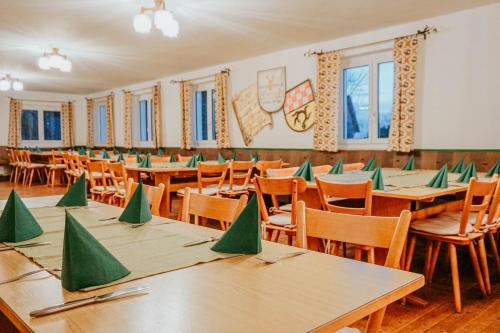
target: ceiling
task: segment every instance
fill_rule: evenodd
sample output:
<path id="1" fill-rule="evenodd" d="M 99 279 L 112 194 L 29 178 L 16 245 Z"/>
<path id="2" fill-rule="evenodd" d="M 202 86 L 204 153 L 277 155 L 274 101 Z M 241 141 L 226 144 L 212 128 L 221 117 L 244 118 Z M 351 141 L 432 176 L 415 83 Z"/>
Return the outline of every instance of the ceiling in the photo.
<path id="1" fill-rule="evenodd" d="M 153 0 L 0 0 L 0 75 L 10 74 L 24 82 L 25 90 L 85 94 L 123 86 L 133 83 L 150 80 L 194 69 L 249 57 L 274 51 L 353 34 L 487 4 L 498 0 L 260 0 L 167 0 L 167 7 L 172 10 L 180 25 L 179 37 L 175 39 L 165 38 L 155 27 L 150 34 L 142 35 L 134 32 L 132 22 L 141 5 L 150 5 Z M 63 73 L 57 70 L 43 71 L 37 68 L 37 58 L 53 47 L 57 47 L 73 61 L 73 72 Z"/>

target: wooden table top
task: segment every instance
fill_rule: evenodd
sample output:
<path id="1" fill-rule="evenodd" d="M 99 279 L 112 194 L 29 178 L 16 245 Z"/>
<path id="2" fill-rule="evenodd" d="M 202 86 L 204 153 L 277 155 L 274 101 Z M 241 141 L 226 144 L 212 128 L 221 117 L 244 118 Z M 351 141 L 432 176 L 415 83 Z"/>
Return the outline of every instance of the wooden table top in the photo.
<path id="1" fill-rule="evenodd" d="M 318 330 L 334 331 L 348 325 L 418 289 L 425 284 L 422 275 L 313 252 L 272 264 L 266 264 L 252 256 L 240 256 L 199 265 L 130 282 L 86 293 L 65 291 L 57 278 L 47 273 L 40 273 L 20 281 L 0 286 L 0 310 L 23 331 L 46 332 L 250 332 L 306 332 Z M 149 294 L 84 307 L 45 317 L 31 319 L 28 312 L 39 308 L 110 291 L 138 285 L 150 286 Z M 16 251 L 0 251 L 0 281 L 39 268 L 34 263 Z M 178 222 L 154 227 L 188 228 L 194 235 L 211 233 L 217 236 L 221 231 Z M 265 241 L 265 248 L 286 250 L 287 246 Z"/>

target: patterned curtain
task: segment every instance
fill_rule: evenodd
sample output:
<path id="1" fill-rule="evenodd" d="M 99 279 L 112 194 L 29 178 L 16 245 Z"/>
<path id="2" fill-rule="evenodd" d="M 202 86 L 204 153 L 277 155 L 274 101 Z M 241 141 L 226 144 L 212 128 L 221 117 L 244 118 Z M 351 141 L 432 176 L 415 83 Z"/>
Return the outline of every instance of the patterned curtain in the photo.
<path id="1" fill-rule="evenodd" d="M 93 147 L 94 145 L 94 137 L 93 128 L 94 130 L 93 123 L 93 118 L 94 100 L 92 99 L 87 98 L 87 147 Z"/>
<path id="2" fill-rule="evenodd" d="M 131 120 L 132 112 L 132 102 L 133 96 L 132 92 L 128 91 L 124 91 L 124 147 L 128 149 L 132 148 L 132 134 L 131 136 L 132 126 Z"/>
<path id="3" fill-rule="evenodd" d="M 22 105 L 21 107 L 21 101 L 11 98 L 10 101 L 9 119 L 8 140 L 8 147 L 14 148 L 18 148 L 21 142 L 20 123 Z"/>
<path id="4" fill-rule="evenodd" d="M 395 39 L 394 46 L 395 77 L 393 107 L 389 135 L 389 142 L 388 151 L 410 152 L 414 139 L 415 98 L 416 92 L 416 72 L 417 56 L 418 36 L 408 36 Z"/>
<path id="5" fill-rule="evenodd" d="M 314 127 L 313 144 L 314 150 L 334 152 L 338 150 L 337 144 L 338 110 L 338 91 L 340 56 L 338 50 L 325 53 L 319 54 L 317 58 L 317 104 L 316 119 Z"/>
<path id="6" fill-rule="evenodd" d="M 221 72 L 215 76 L 215 116 L 216 136 L 217 148 L 230 148 L 229 127 L 227 112 L 227 96 L 228 74 L 227 72 Z"/>
<path id="7" fill-rule="evenodd" d="M 115 143 L 114 134 L 114 94 L 112 93 L 107 96 L 106 97 L 106 146 L 109 147 L 114 147 Z"/>
<path id="8" fill-rule="evenodd" d="M 187 150 L 191 149 L 191 86 L 189 82 L 183 81 L 180 85 L 181 110 L 182 114 L 182 122 L 181 145 L 181 149 L 187 149 Z"/>
<path id="9" fill-rule="evenodd" d="M 74 146 L 74 139 L 73 116 L 73 102 L 61 103 L 62 126 L 62 147 L 70 147 Z"/>
<path id="10" fill-rule="evenodd" d="M 152 91 L 153 100 L 154 122 L 154 146 L 157 148 L 161 147 L 161 91 L 161 87 L 159 83 L 157 85 L 153 86 Z"/>

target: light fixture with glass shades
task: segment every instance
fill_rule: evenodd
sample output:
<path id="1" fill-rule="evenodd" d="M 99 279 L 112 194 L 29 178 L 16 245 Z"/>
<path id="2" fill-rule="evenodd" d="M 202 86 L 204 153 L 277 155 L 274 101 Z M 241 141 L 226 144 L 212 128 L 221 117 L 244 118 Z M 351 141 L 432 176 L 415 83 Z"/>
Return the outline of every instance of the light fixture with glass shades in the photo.
<path id="1" fill-rule="evenodd" d="M 61 54 L 59 48 L 53 48 L 51 53 L 44 53 L 44 55 L 38 59 L 38 65 L 41 70 L 58 69 L 63 72 L 71 72 L 72 68 L 72 64 L 66 55 Z"/>
<path id="2" fill-rule="evenodd" d="M 0 91 L 7 91 L 11 89 L 15 90 L 16 91 L 21 91 L 25 88 L 24 87 L 23 83 L 16 78 L 12 78 L 10 74 L 5 75 L 1 80 L 0 78 Z"/>
<path id="3" fill-rule="evenodd" d="M 145 34 L 150 32 L 152 27 L 153 23 L 157 29 L 161 30 L 164 36 L 173 38 L 177 37 L 179 30 L 179 24 L 174 18 L 172 12 L 166 9 L 165 0 L 154 0 L 155 3 L 153 7 L 141 7 L 141 10 L 139 14 L 135 15 L 133 23 L 136 32 Z M 148 13 L 153 13 L 153 21 L 151 17 Z"/>

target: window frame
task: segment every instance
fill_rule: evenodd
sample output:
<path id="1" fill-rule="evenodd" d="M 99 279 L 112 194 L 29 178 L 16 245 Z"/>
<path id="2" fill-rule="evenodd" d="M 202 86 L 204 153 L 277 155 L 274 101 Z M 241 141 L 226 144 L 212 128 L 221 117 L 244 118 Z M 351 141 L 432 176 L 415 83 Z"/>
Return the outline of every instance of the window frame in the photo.
<path id="1" fill-rule="evenodd" d="M 148 88 L 147 92 L 145 91 L 136 92 L 133 96 L 132 101 L 132 113 L 131 118 L 132 122 L 131 126 L 132 134 L 132 143 L 133 147 L 146 148 L 154 148 L 154 119 L 153 121 L 154 114 L 153 105 L 152 94 Z M 140 102 L 145 100 L 147 101 L 146 107 L 147 123 L 146 129 L 148 130 L 148 141 L 141 141 L 141 125 Z"/>
<path id="2" fill-rule="evenodd" d="M 62 128 L 62 113 L 60 105 L 56 103 L 45 102 L 45 103 L 26 102 L 22 102 L 21 113 L 21 117 L 20 122 L 22 122 L 22 113 L 24 110 L 31 111 L 36 111 L 38 119 L 38 140 L 22 140 L 22 132 L 20 133 L 21 139 L 20 146 L 23 147 L 29 146 L 30 147 L 37 146 L 41 148 L 56 148 L 62 146 L 62 135 L 63 137 Z M 44 123 L 44 111 L 58 112 L 60 115 L 60 126 L 61 140 L 45 140 Z M 22 131 L 22 123 L 20 123 L 20 131 Z"/>
<path id="3" fill-rule="evenodd" d="M 100 112 L 102 107 L 106 108 L 106 100 L 104 99 L 99 99 L 94 103 L 93 118 L 93 127 L 94 133 L 93 138 L 94 142 L 94 146 L 99 147 L 105 147 L 106 145 L 106 140 L 103 142 L 101 139 L 101 131 L 106 134 L 106 127 L 102 128 L 101 127 L 101 120 L 100 116 L 101 114 Z"/>
<path id="4" fill-rule="evenodd" d="M 383 150 L 387 148 L 388 142 L 388 138 L 378 138 L 378 126 L 379 116 L 378 109 L 379 105 L 378 96 L 379 89 L 378 84 L 379 75 L 378 70 L 378 65 L 382 63 L 393 62 L 394 60 L 392 49 L 383 49 L 359 54 L 353 54 L 341 58 L 339 72 L 341 76 L 339 79 L 339 114 L 338 125 L 339 131 L 338 140 L 340 149 L 354 150 L 369 149 Z M 368 139 L 344 139 L 344 70 L 350 68 L 362 66 L 369 66 L 369 87 L 368 135 Z"/>
<path id="5" fill-rule="evenodd" d="M 217 144 L 215 134 L 216 136 L 215 125 L 215 80 L 211 80 L 209 81 L 201 82 L 193 85 L 191 100 L 193 101 L 191 107 L 191 119 L 193 120 L 191 123 L 192 128 L 191 129 L 192 142 L 194 147 L 217 148 Z M 207 99 L 206 103 L 207 107 L 207 130 L 208 140 L 197 140 L 196 134 L 197 130 L 197 121 L 196 98 L 196 94 L 201 91 L 206 91 Z"/>

